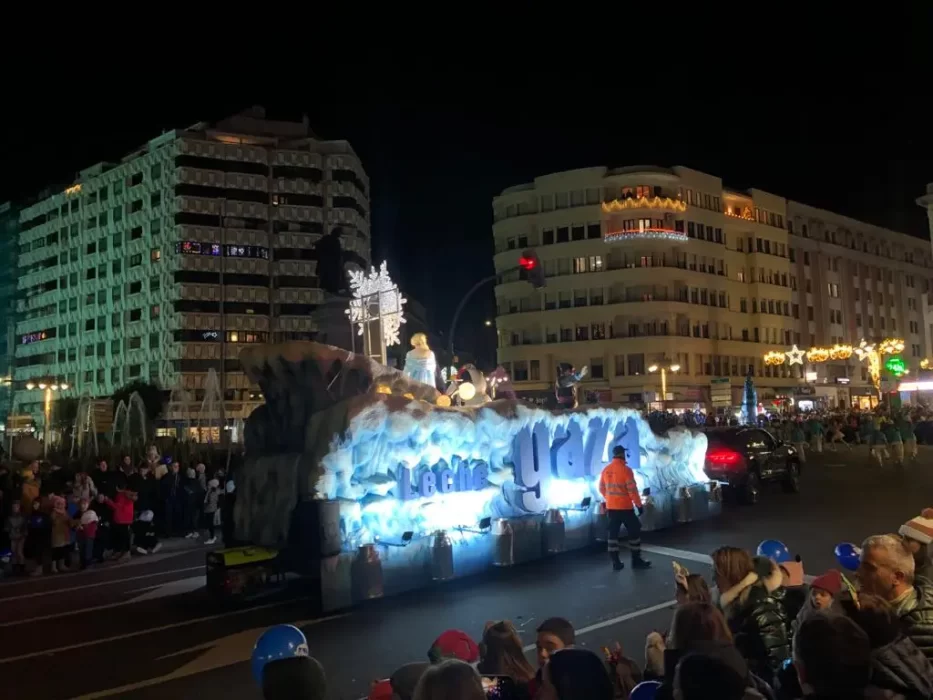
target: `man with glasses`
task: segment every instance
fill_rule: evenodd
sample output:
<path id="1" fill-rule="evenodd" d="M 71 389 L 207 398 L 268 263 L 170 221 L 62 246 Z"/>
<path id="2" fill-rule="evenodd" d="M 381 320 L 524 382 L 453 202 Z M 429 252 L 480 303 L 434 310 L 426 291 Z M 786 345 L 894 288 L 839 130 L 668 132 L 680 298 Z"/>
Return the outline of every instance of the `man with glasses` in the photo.
<path id="1" fill-rule="evenodd" d="M 878 535 L 867 538 L 863 544 L 858 576 L 861 590 L 881 596 L 891 604 L 900 620 L 904 634 L 912 640 L 928 659 L 933 660 L 933 582 L 922 578 L 914 578 L 915 567 L 913 555 L 899 535 Z"/>

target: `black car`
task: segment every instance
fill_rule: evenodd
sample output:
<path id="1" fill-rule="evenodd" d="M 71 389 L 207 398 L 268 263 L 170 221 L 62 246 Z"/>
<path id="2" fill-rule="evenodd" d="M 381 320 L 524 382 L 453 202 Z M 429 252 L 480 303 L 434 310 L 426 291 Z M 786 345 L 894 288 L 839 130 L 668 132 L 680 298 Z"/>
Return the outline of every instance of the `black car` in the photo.
<path id="1" fill-rule="evenodd" d="M 705 472 L 710 479 L 728 484 L 742 502 L 757 503 L 762 485 L 767 482 L 779 482 L 786 493 L 799 493 L 801 468 L 799 454 L 793 446 L 778 439 L 766 429 L 749 426 L 712 429 L 706 432 L 708 446 L 705 461 Z"/>

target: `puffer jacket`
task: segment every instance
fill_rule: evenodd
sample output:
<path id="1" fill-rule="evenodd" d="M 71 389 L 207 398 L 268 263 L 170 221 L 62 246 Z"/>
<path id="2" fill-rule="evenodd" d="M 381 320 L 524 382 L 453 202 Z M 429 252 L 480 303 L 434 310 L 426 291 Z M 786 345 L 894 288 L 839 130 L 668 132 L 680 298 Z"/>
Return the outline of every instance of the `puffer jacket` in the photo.
<path id="1" fill-rule="evenodd" d="M 902 636 L 895 641 L 872 650 L 871 654 L 872 672 L 872 685 L 903 695 L 907 698 L 920 700 L 933 698 L 933 665 L 907 636 Z"/>
<path id="2" fill-rule="evenodd" d="M 933 581 L 922 577 L 916 577 L 914 583 L 914 595 L 902 604 L 896 611 L 905 635 L 911 639 L 925 656 L 933 662 Z"/>
<path id="3" fill-rule="evenodd" d="M 747 662 L 750 670 L 758 676 L 771 683 L 790 654 L 788 631 L 788 621 L 783 607 L 771 594 L 781 587 L 781 572 L 777 570 L 763 580 L 755 571 L 750 573 L 736 585 L 721 593 L 720 604 L 734 636 L 735 645 Z"/>

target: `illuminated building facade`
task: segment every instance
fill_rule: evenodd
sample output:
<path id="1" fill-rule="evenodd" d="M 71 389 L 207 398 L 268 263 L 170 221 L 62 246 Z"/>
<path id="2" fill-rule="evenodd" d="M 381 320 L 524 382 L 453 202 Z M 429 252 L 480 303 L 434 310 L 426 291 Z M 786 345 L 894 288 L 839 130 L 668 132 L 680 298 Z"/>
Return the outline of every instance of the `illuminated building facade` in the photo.
<path id="1" fill-rule="evenodd" d="M 307 122 L 269 121 L 262 108 L 253 108 L 215 124 L 202 123 L 160 135 L 116 163 L 101 163 L 82 171 L 71 186 L 28 207 L 20 212 L 19 267 L 20 317 L 16 329 L 17 410 L 41 413 L 40 392 L 18 388 L 21 381 L 42 376 L 63 377 L 71 387 L 64 395 L 108 396 L 131 380 L 155 381 L 164 389 L 185 389 L 192 404 L 201 405 L 209 369 L 217 372 L 227 420 L 245 417 L 263 399 L 241 371 L 237 358 L 244 344 L 315 338 L 314 312 L 324 298 L 317 279 L 314 244 L 322 235 L 340 228 L 343 247 L 370 259 L 369 181 L 357 156 L 346 141 L 321 141 L 310 130 Z"/>
<path id="2" fill-rule="evenodd" d="M 17 287 L 16 278 L 19 225 L 19 209 L 11 203 L 0 204 L 0 259 L 4 264 L 3 273 L 0 277 L 0 339 L 0 415 L 5 419 L 11 408 L 11 400 L 12 364 L 14 347 L 16 300 Z"/>
<path id="3" fill-rule="evenodd" d="M 850 307 L 842 308 L 841 273 L 817 271 L 825 256 L 857 258 L 865 270 L 911 270 L 915 287 L 899 287 L 904 310 L 897 326 L 906 337 L 914 317 L 907 290 L 921 291 L 933 273 L 928 246 L 908 236 L 849 221 L 846 228 L 862 231 L 864 239 L 885 241 L 892 258 L 853 250 L 844 243 L 831 243 L 803 231 L 803 222 L 818 219 L 818 211 L 757 189 L 738 191 L 725 187 L 720 178 L 683 167 L 637 166 L 611 169 L 599 167 L 550 174 L 508 189 L 493 199 L 496 271 L 513 269 L 523 248 L 535 248 L 548 278 L 546 288 L 537 292 L 515 272 L 507 272 L 496 287 L 498 356 L 521 394 L 545 398 L 552 395 L 558 362 L 591 368 L 579 391 L 581 403 L 652 404 L 659 400 L 660 378 L 650 368 L 678 366 L 677 372 L 667 371 L 667 408 L 737 405 L 745 373 L 751 366 L 760 400 L 813 394 L 828 377 L 829 365 L 823 365 L 816 383 L 806 383 L 805 365 L 764 363 L 766 352 L 789 350 L 793 344 L 828 343 L 839 337 L 857 345 L 859 340 L 854 295 Z M 871 310 L 879 319 L 872 330 L 864 307 L 862 332 L 881 334 L 880 308 Z M 863 383 L 854 360 L 850 360 L 851 385 Z M 839 304 L 819 294 L 835 283 Z M 821 256 L 805 266 L 803 253 Z M 904 263 L 907 251 L 914 262 Z"/>

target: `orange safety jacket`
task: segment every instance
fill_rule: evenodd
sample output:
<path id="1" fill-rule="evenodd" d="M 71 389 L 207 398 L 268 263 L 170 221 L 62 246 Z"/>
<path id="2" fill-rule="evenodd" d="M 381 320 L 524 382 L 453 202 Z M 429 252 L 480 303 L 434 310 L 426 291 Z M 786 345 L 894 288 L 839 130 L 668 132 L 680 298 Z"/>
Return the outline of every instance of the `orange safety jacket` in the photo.
<path id="1" fill-rule="evenodd" d="M 616 456 L 603 470 L 600 477 L 599 488 L 600 494 L 605 498 L 607 510 L 633 510 L 636 506 L 641 507 L 642 503 L 637 487 L 633 472 L 622 458 Z"/>

